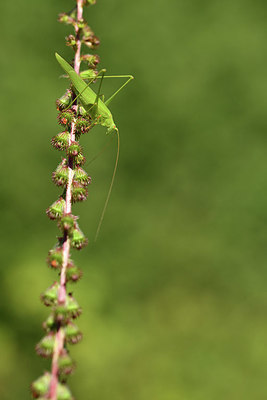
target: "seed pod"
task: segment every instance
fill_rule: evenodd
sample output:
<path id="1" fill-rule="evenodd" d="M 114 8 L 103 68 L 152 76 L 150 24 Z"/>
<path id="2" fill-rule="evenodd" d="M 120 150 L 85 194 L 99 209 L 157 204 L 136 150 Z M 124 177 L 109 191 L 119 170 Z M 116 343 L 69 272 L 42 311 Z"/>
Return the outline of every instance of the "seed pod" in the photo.
<path id="1" fill-rule="evenodd" d="M 69 15 L 65 13 L 60 13 L 58 16 L 58 22 L 68 24 L 72 24 L 72 26 L 75 22 L 75 19 L 73 18 Z"/>
<path id="2" fill-rule="evenodd" d="M 72 192 L 72 201 L 73 203 L 86 200 L 87 196 L 88 198 L 88 193 L 87 189 L 81 186 L 74 182 L 73 181 Z"/>
<path id="3" fill-rule="evenodd" d="M 46 211 L 47 216 L 52 220 L 53 220 L 57 219 L 61 217 L 64 211 L 65 205 L 65 200 L 61 197 L 51 205 Z"/>
<path id="4" fill-rule="evenodd" d="M 49 251 L 47 259 L 47 262 L 50 267 L 54 269 L 59 268 L 61 268 L 63 262 L 63 258 L 62 247 L 56 247 L 56 248 Z"/>
<path id="5" fill-rule="evenodd" d="M 81 116 L 77 118 L 75 127 L 76 129 L 75 133 L 79 136 L 86 133 L 91 129 L 91 125 L 90 120 L 89 118 L 85 118 Z"/>
<path id="6" fill-rule="evenodd" d="M 46 320 L 47 321 L 44 321 L 42 325 L 44 330 L 47 332 L 49 332 L 53 330 L 56 330 L 57 326 L 56 320 L 55 319 L 54 314 L 50 314 Z"/>
<path id="7" fill-rule="evenodd" d="M 60 355 L 58 361 L 59 372 L 61 379 L 64 378 L 65 375 L 68 375 L 72 373 L 75 367 L 75 364 L 71 358 L 65 348 L 63 351 Z"/>
<path id="8" fill-rule="evenodd" d="M 82 334 L 78 327 L 74 323 L 70 322 L 65 326 L 64 330 L 67 343 L 75 344 L 82 340 Z"/>
<path id="9" fill-rule="evenodd" d="M 57 388 L 57 400 L 74 400 L 68 387 L 65 385 L 61 383 L 58 383 Z"/>
<path id="10" fill-rule="evenodd" d="M 66 110 L 62 112 L 58 115 L 58 120 L 60 124 L 69 128 L 71 127 L 71 124 L 74 120 L 75 116 L 73 111 L 71 110 Z"/>
<path id="11" fill-rule="evenodd" d="M 73 157 L 78 156 L 82 151 L 82 149 L 79 143 L 77 142 L 73 142 L 68 146 L 67 151 L 68 156 L 72 156 Z"/>
<path id="12" fill-rule="evenodd" d="M 69 283 L 69 281 L 73 282 L 77 282 L 82 276 L 82 270 L 75 265 L 74 264 L 73 262 L 69 262 L 67 266 L 66 274 L 66 278 Z"/>
<path id="13" fill-rule="evenodd" d="M 59 228 L 63 230 L 63 231 L 67 231 L 70 235 L 72 233 L 77 217 L 76 217 L 71 214 L 66 214 L 60 219 L 59 224 Z"/>
<path id="14" fill-rule="evenodd" d="M 67 163 L 66 159 L 63 159 L 61 163 L 58 165 L 57 169 L 53 172 L 52 177 L 53 182 L 58 186 L 63 186 L 67 185 L 68 179 L 68 170 Z"/>
<path id="15" fill-rule="evenodd" d="M 47 372 L 44 373 L 44 374 L 32 383 L 31 388 L 32 394 L 34 398 L 41 398 L 39 397 L 44 396 L 48 393 L 50 385 L 51 378 L 51 374 Z"/>
<path id="16" fill-rule="evenodd" d="M 73 48 L 76 52 L 77 46 L 77 41 L 74 35 L 68 35 L 66 38 L 66 45 Z"/>
<path id="17" fill-rule="evenodd" d="M 79 227 L 77 223 L 76 226 L 72 233 L 71 244 L 72 247 L 77 249 L 78 250 L 82 249 L 84 247 L 88 244 L 88 240 L 84 235 L 80 228 Z"/>
<path id="18" fill-rule="evenodd" d="M 51 378 L 51 374 L 47 372 L 46 371 L 43 375 L 32 383 L 31 388 L 32 394 L 34 398 L 42 399 L 48 399 L 48 395 L 50 387 Z M 62 383 L 58 383 L 57 386 L 57 391 L 56 396 L 57 400 L 74 400 L 68 387 Z"/>
<path id="19" fill-rule="evenodd" d="M 51 357 L 53 353 L 55 341 L 55 334 L 52 332 L 50 332 L 47 336 L 43 337 L 40 342 L 36 345 L 36 348 L 35 348 L 38 355 L 45 358 Z"/>
<path id="20" fill-rule="evenodd" d="M 62 323 L 66 322 L 67 321 L 71 318 L 76 318 L 80 315 L 82 311 L 79 305 L 76 300 L 71 296 L 73 295 L 67 294 L 65 304 L 57 304 L 55 311 L 56 319 Z"/>
<path id="21" fill-rule="evenodd" d="M 78 154 L 76 158 L 75 156 L 74 162 L 75 166 L 79 166 L 84 165 L 84 164 L 86 160 L 86 159 L 82 154 Z"/>
<path id="22" fill-rule="evenodd" d="M 79 167 L 75 169 L 74 176 L 74 182 L 81 186 L 85 187 L 89 185 L 91 181 L 91 177 L 89 177 L 87 173 L 80 167 Z"/>
<path id="23" fill-rule="evenodd" d="M 65 131 L 58 134 L 51 139 L 51 143 L 54 148 L 58 150 L 62 150 L 66 149 L 69 144 L 70 133 L 67 131 Z"/>
<path id="24" fill-rule="evenodd" d="M 59 287 L 60 286 L 58 282 L 54 282 L 54 284 L 48 288 L 45 292 L 41 294 L 41 300 L 44 304 L 46 306 L 50 306 L 55 305 L 57 304 L 57 300 Z"/>
<path id="25" fill-rule="evenodd" d="M 92 38 L 90 37 L 94 36 L 94 33 L 87 23 L 85 24 L 84 25 L 84 26 L 82 30 L 82 40 L 86 40 Z"/>
<path id="26" fill-rule="evenodd" d="M 97 55 L 86 54 L 81 56 L 81 60 L 87 62 L 89 68 L 93 68 L 94 69 L 99 64 L 100 60 L 99 56 Z"/>

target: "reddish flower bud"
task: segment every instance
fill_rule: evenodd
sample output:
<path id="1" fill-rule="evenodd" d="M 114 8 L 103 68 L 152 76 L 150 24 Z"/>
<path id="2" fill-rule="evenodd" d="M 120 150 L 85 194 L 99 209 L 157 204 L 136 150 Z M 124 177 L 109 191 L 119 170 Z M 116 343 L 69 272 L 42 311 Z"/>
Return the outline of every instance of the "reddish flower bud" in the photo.
<path id="1" fill-rule="evenodd" d="M 73 48 L 75 51 L 77 48 L 77 41 L 74 35 L 68 35 L 66 38 L 66 45 Z"/>
<path id="2" fill-rule="evenodd" d="M 85 118 L 81 116 L 76 119 L 76 126 L 75 124 L 76 132 L 75 130 L 76 135 L 79 135 L 87 133 L 91 128 L 92 126 L 89 118 Z"/>
<path id="3" fill-rule="evenodd" d="M 67 281 L 76 282 L 82 277 L 82 270 L 75 265 L 74 266 L 73 262 L 69 262 L 68 267 L 67 265 L 66 276 Z"/>
<path id="4" fill-rule="evenodd" d="M 71 124 L 74 120 L 75 116 L 73 111 L 71 110 L 66 110 L 62 112 L 58 115 L 58 120 L 61 125 L 66 126 L 69 128 L 70 128 Z"/>
<path id="5" fill-rule="evenodd" d="M 54 269 L 59 268 L 61 268 L 63 260 L 63 258 L 62 247 L 56 247 L 56 248 L 49 251 L 47 259 L 47 262 L 50 267 Z"/>
<path id="6" fill-rule="evenodd" d="M 52 146 L 58 150 L 62 150 L 66 149 L 69 144 L 70 137 L 70 133 L 67 131 L 65 131 L 58 134 L 51 139 L 51 142 Z"/>
<path id="7" fill-rule="evenodd" d="M 91 28 L 90 28 L 88 24 L 84 24 L 84 26 L 82 30 L 82 35 L 83 33 L 82 39 L 85 40 L 91 38 L 94 34 L 94 33 Z"/>
<path id="8" fill-rule="evenodd" d="M 67 150 L 67 154 L 70 156 L 74 157 L 81 153 L 82 149 L 79 143 L 77 142 L 73 142 L 68 146 Z"/>

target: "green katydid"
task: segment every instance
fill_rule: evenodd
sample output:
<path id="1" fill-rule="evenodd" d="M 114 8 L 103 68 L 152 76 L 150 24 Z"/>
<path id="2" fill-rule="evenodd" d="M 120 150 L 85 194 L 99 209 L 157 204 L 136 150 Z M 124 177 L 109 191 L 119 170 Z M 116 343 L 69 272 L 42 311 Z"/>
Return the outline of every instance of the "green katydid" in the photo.
<path id="1" fill-rule="evenodd" d="M 119 149 L 120 145 L 118 128 L 115 125 L 112 114 L 107 106 L 120 91 L 133 79 L 133 75 L 104 76 L 106 70 L 101 70 L 96 76 L 92 75 L 90 70 L 81 72 L 79 76 L 67 61 L 63 59 L 60 55 L 56 53 L 56 58 L 63 70 L 67 73 L 75 89 L 77 96 L 74 101 L 79 98 L 86 111 L 97 124 L 107 127 L 107 134 L 115 132 L 117 136 L 118 143 L 116 160 L 111 182 L 107 196 L 97 229 L 95 237 L 96 242 L 104 216 L 108 204 L 114 181 L 118 163 L 119 155 Z M 100 90 L 103 78 L 128 78 L 128 80 L 105 102 L 100 99 Z M 88 86 L 97 78 L 101 78 L 101 80 L 97 94 Z M 89 79 L 89 83 L 86 83 L 82 78 Z"/>
<path id="2" fill-rule="evenodd" d="M 101 125 L 107 127 L 107 134 L 119 131 L 114 122 L 112 114 L 107 106 L 120 90 L 126 86 L 129 81 L 133 79 L 133 76 L 129 75 L 124 75 L 114 76 L 114 78 L 128 78 L 127 82 L 122 85 L 109 99 L 105 102 L 100 99 L 99 94 L 100 93 L 96 94 L 89 86 L 95 78 L 100 78 L 100 74 L 102 73 L 102 79 L 104 78 L 104 74 L 105 70 L 101 70 L 99 74 L 95 77 L 90 80 L 88 84 L 75 71 L 67 61 L 63 59 L 60 55 L 56 53 L 56 58 L 60 65 L 63 69 L 68 75 L 73 85 L 82 104 L 85 109 L 91 116 L 96 123 Z"/>

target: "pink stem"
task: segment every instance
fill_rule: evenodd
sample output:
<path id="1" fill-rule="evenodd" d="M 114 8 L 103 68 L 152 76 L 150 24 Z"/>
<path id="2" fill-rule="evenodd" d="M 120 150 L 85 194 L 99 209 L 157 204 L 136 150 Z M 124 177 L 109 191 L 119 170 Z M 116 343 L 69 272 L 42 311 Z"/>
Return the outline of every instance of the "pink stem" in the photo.
<path id="1" fill-rule="evenodd" d="M 65 337 L 63 328 L 59 328 L 56 334 L 52 362 L 52 369 L 49 399 L 52 400 L 57 400 L 58 371 L 58 359 L 64 348 L 64 343 Z M 63 260 L 60 278 L 60 285 L 58 293 L 58 304 L 64 304 L 66 300 L 66 273 L 70 252 L 70 239 L 67 235 L 63 244 Z M 71 213 L 72 199 L 72 185 L 74 173 L 72 166 L 72 159 L 69 157 L 68 168 L 68 181 L 66 193 L 66 203 L 64 211 L 65 215 Z M 77 48 L 75 53 L 74 68 L 77 73 L 79 73 L 81 60 L 80 58 L 81 52 L 81 41 L 79 37 L 79 30 L 76 25 L 75 30 L 77 41 Z M 77 0 L 77 21 L 81 21 L 83 17 L 83 0 Z M 70 143 L 75 140 L 75 120 L 72 124 L 69 142 Z"/>

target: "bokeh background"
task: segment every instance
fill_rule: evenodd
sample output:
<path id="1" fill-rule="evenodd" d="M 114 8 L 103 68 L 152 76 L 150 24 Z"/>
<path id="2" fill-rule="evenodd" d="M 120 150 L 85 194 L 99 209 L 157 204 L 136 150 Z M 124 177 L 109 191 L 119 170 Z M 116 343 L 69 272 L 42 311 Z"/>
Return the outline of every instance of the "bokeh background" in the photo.
<path id="1" fill-rule="evenodd" d="M 84 272 L 83 280 L 72 289 L 84 310 L 79 322 L 85 339 L 71 350 L 78 367 L 70 382 L 75 398 L 81 400 L 263 400 L 267 395 L 267 144 L 267 2 L 260 0 L 135 0 L 99 0 L 97 5 L 86 10 L 87 20 L 101 40 L 99 51 L 103 66 L 112 74 L 132 73 L 136 79 L 114 101 L 111 107 L 121 135 L 121 154 L 118 172 L 111 199 L 97 244 L 93 239 L 110 181 L 116 152 L 116 140 L 110 141 L 105 152 L 86 167 L 93 180 L 88 201 L 74 206 L 74 212 L 80 216 L 80 225 L 90 240 L 89 247 L 72 255 Z M 74 5 L 72 0 L 21 1 L 1 0 L 0 8 L 1 30 L 1 170 L 1 176 L 0 365 L 0 398 L 4 400 L 30 399 L 29 384 L 50 364 L 35 355 L 34 345 L 42 336 L 41 324 L 49 312 L 40 304 L 39 295 L 57 278 L 44 262 L 48 251 L 56 242 L 57 226 L 45 216 L 45 210 L 60 194 L 49 178 L 62 156 L 50 147 L 50 138 L 60 130 L 56 120 L 55 99 L 62 94 L 66 85 L 54 56 L 55 50 L 70 60 L 71 50 L 65 47 L 64 38 L 72 30 L 56 22 L 57 14 L 69 10 Z M 104 130 L 96 128 L 82 142 L 89 161 L 108 141 Z M 110 95 L 120 83 L 106 81 L 103 92 Z"/>

